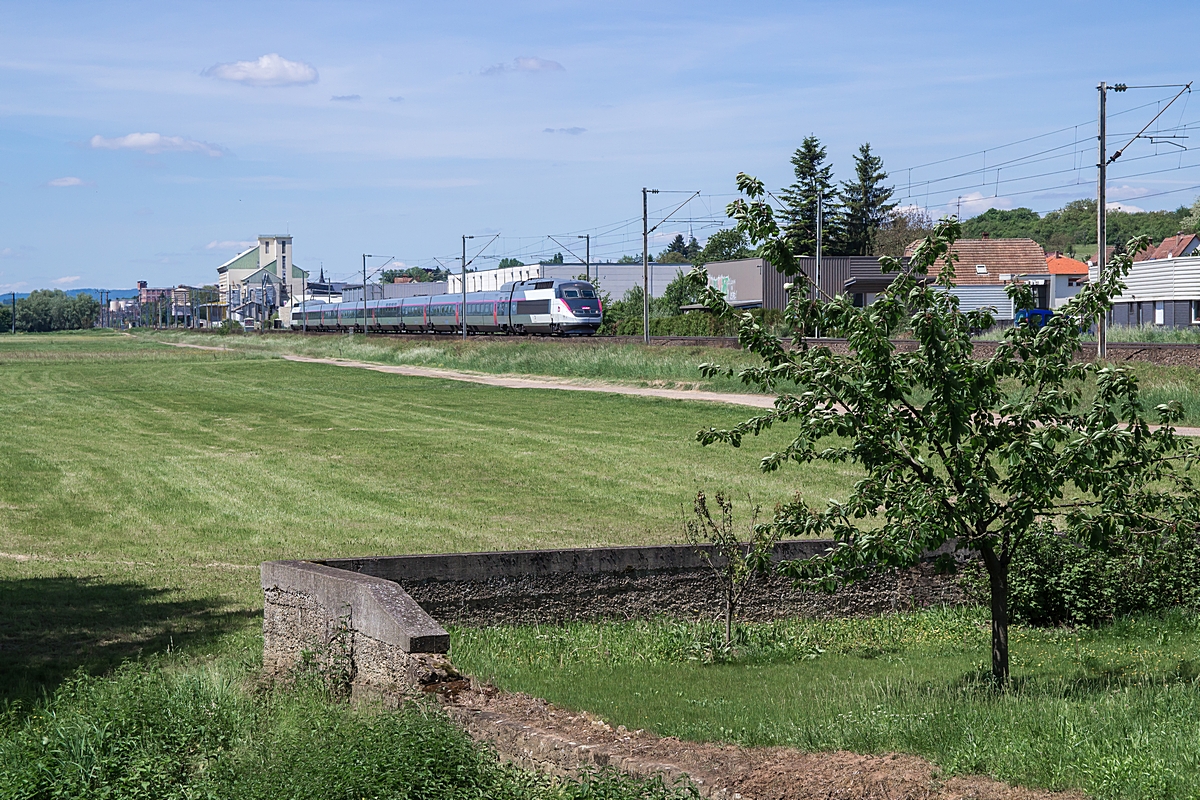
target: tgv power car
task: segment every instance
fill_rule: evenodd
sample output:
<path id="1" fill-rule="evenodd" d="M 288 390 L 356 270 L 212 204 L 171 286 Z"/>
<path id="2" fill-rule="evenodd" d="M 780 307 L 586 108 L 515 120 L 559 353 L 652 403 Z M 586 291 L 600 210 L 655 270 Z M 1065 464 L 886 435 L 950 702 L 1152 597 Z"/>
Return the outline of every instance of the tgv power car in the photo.
<path id="1" fill-rule="evenodd" d="M 468 333 L 547 334 L 592 335 L 598 330 L 602 319 L 602 306 L 593 285 L 580 280 L 530 279 L 506 284 L 499 291 L 470 293 L 466 295 L 465 313 Z M 456 332 L 462 330 L 463 298 L 461 294 L 442 295 L 376 300 L 366 302 L 367 327 L 372 330 L 402 332 Z M 364 326 L 364 304 L 360 302 L 310 303 L 294 310 L 291 327 L 323 330 L 362 330 Z"/>

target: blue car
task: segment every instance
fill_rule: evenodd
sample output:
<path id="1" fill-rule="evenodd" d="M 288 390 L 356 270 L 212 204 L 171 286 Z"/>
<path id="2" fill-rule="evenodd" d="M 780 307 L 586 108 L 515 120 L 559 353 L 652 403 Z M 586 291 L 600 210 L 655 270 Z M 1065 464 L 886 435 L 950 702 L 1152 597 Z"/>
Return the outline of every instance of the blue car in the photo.
<path id="1" fill-rule="evenodd" d="M 1047 323 L 1053 315 L 1054 311 L 1043 309 L 1022 309 L 1017 312 L 1014 319 L 1014 326 L 1023 324 L 1039 329 Z"/>

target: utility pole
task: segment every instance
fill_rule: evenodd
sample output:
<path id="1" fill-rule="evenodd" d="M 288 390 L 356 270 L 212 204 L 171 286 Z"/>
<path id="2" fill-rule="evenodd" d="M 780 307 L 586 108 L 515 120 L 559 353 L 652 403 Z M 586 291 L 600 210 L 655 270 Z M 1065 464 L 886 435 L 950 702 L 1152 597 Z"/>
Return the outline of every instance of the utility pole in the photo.
<path id="1" fill-rule="evenodd" d="M 815 293 L 814 298 L 819 300 L 821 295 L 821 285 L 820 281 L 821 271 L 822 249 L 823 213 L 823 194 L 818 192 L 817 201 L 816 230 L 816 252 L 815 275 Z M 815 338 L 820 339 L 820 330 L 818 326 L 815 330 Z"/>
<path id="2" fill-rule="evenodd" d="M 1121 83 L 1110 86 L 1104 81 L 1098 84 L 1099 101 L 1098 124 L 1098 172 L 1097 195 L 1097 251 L 1096 260 L 1098 281 L 1103 279 L 1105 265 L 1107 240 L 1106 223 L 1106 178 L 1107 166 L 1121 157 L 1124 151 L 1139 138 L 1158 139 L 1187 138 L 1179 135 L 1145 136 L 1146 131 L 1186 92 L 1190 92 L 1192 81 L 1186 84 L 1131 86 Z M 1169 102 L 1162 106 L 1151 120 L 1121 148 L 1115 151 L 1111 157 L 1106 157 L 1106 95 L 1109 90 L 1119 93 L 1132 89 L 1149 89 L 1174 88 L 1182 86 L 1180 90 Z M 1103 312 L 1099 317 L 1097 329 L 1097 357 L 1104 360 L 1107 352 L 1106 317 Z"/>
<path id="3" fill-rule="evenodd" d="M 646 345 L 650 344 L 649 321 L 649 284 L 648 251 L 648 216 L 647 193 L 658 193 L 658 190 L 649 190 L 643 186 L 642 190 L 643 210 L 643 287 L 644 291 L 643 302 L 643 340 Z"/>
<path id="4" fill-rule="evenodd" d="M 362 259 L 362 268 L 363 284 L 362 288 L 363 292 L 364 336 L 367 334 L 367 287 L 366 266 L 367 254 L 363 254 Z"/>
<path id="5" fill-rule="evenodd" d="M 15 292 L 11 292 L 12 310 L 12 332 L 15 336 L 16 330 L 17 312 L 17 308 L 15 296 Z"/>
<path id="6" fill-rule="evenodd" d="M 1106 98 L 1108 87 L 1105 81 L 1098 84 L 1099 100 L 1098 123 L 1098 188 L 1097 211 L 1097 241 L 1098 245 L 1096 260 L 1098 281 L 1103 281 L 1106 252 L 1106 172 L 1107 165 L 1106 150 Z M 1105 312 L 1099 315 L 1097 330 L 1097 358 L 1102 359 L 1106 358 L 1106 323 Z"/>
<path id="7" fill-rule="evenodd" d="M 585 246 L 585 280 L 590 281 L 590 233 L 578 238 L 585 238 L 586 243 Z"/>
<path id="8" fill-rule="evenodd" d="M 462 284 L 461 288 L 462 292 L 462 306 L 461 310 L 462 320 L 462 337 L 465 343 L 467 337 L 466 304 L 466 297 L 467 293 L 466 284 L 466 269 L 467 265 L 466 252 L 466 240 L 476 238 L 470 235 L 462 235 L 462 241 L 461 280 Z"/>

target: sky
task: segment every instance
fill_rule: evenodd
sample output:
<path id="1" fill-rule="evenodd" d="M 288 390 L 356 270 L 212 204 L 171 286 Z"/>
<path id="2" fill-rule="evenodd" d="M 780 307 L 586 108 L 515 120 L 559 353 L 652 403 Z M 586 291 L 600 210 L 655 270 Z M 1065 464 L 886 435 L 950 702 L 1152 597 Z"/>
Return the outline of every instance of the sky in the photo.
<path id="1" fill-rule="evenodd" d="M 507 256 L 529 261 L 557 252 L 582 255 L 589 234 L 593 261 L 641 252 L 641 188 L 658 188 L 649 201 L 651 226 L 699 192 L 653 232 L 651 250 L 660 250 L 677 232 L 702 240 L 721 225 L 740 171 L 759 176 L 775 190 L 792 182 L 790 156 L 808 134 L 822 139 L 838 180 L 852 177 L 852 156 L 865 141 L 883 159 L 899 203 L 927 208 L 933 216 L 1026 206 L 1044 212 L 1095 193 L 1097 82 L 1155 85 L 1187 83 L 1200 73 L 1186 34 L 1200 19 L 1200 7 L 1189 3 L 1040 2 L 532 3 L 281 2 L 0 2 L 0 290 L 215 283 L 217 267 L 264 234 L 291 233 L 297 265 L 343 280 L 359 272 L 365 252 L 372 266 L 454 264 L 466 234 L 473 269 Z M 1126 208 L 1147 210 L 1192 205 L 1200 184 L 1200 140 L 1136 139 L 1110 171 L 1108 198 Z M 1153 87 L 1108 94 L 1110 152 L 1126 143 L 1179 90 Z M 1200 134 L 1200 105 L 1186 92 L 1150 130 L 1174 137 Z"/>

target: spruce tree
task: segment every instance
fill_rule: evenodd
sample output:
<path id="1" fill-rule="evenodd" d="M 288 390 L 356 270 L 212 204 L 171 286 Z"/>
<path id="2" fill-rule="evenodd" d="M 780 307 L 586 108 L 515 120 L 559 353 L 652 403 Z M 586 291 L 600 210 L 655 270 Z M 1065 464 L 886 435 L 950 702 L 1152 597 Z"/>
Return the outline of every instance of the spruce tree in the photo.
<path id="1" fill-rule="evenodd" d="M 782 212 L 784 234 L 795 255 L 815 255 L 816 246 L 817 197 L 821 194 L 824 198 L 823 251 L 833 254 L 838 251 L 838 232 L 840 215 L 832 178 L 832 165 L 824 164 L 828 153 L 817 137 L 810 135 L 803 140 L 801 147 L 796 150 L 791 159 L 796 182 L 781 191 L 780 196 L 784 205 Z"/>
<path id="2" fill-rule="evenodd" d="M 889 214 L 898 204 L 887 202 L 893 196 L 893 188 L 883 185 L 889 175 L 883 170 L 883 160 L 872 153 L 869 143 L 864 143 L 854 157 L 855 179 L 849 182 L 843 181 L 840 193 L 843 207 L 844 235 L 841 252 L 847 255 L 873 255 L 875 234 L 886 222 Z"/>

